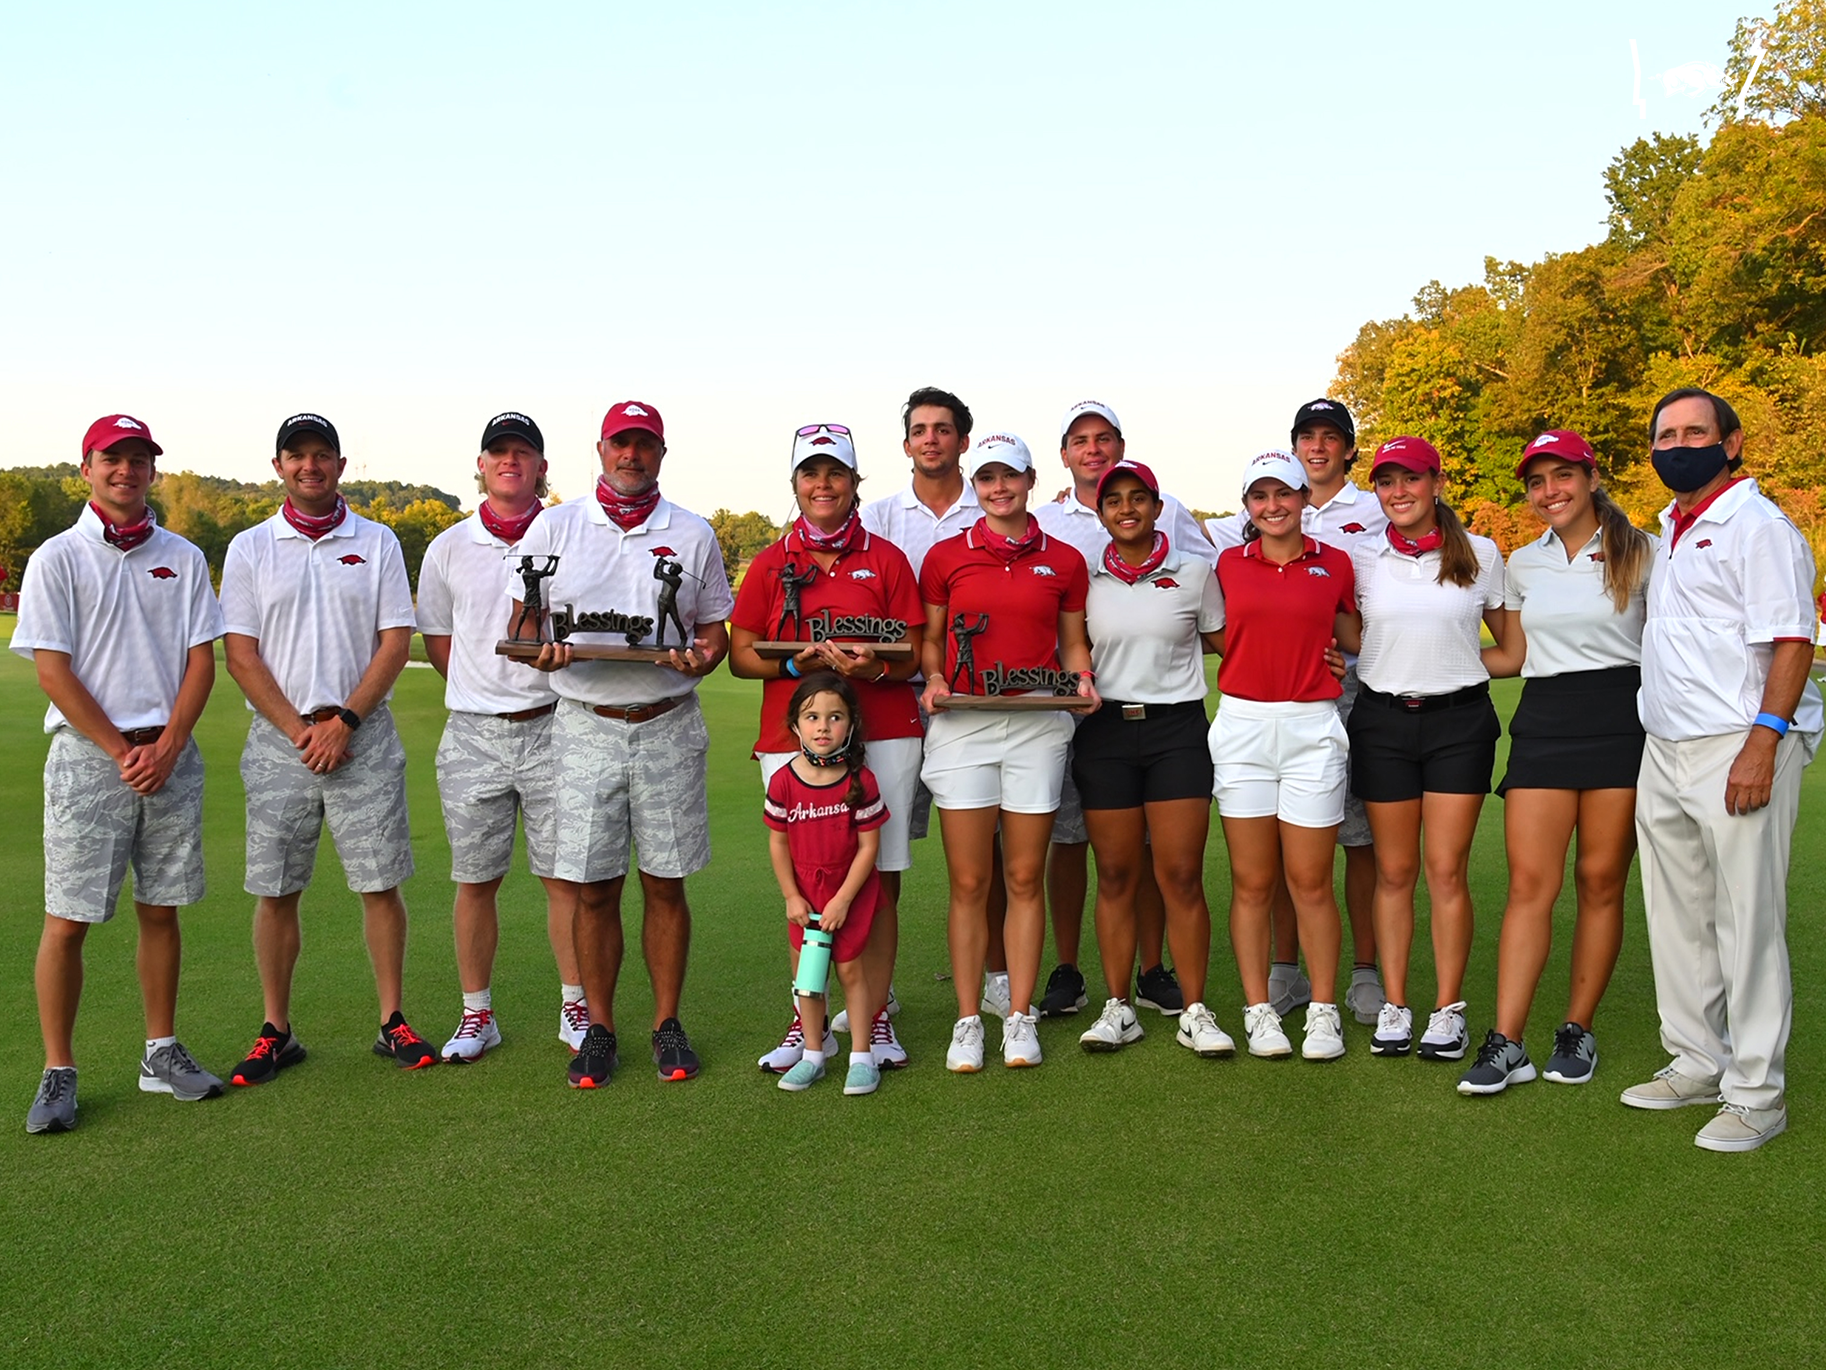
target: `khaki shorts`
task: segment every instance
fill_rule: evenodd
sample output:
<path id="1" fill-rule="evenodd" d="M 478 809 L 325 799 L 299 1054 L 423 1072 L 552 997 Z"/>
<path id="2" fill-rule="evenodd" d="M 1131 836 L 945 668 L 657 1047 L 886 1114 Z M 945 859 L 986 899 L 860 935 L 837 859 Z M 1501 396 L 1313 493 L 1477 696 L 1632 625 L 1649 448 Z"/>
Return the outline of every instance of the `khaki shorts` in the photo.
<path id="1" fill-rule="evenodd" d="M 246 796 L 246 892 L 257 896 L 276 897 L 299 892 L 310 883 L 321 833 L 326 820 L 350 890 L 360 893 L 391 890 L 413 874 L 405 779 L 405 753 L 388 708 L 378 707 L 350 738 L 351 760 L 324 776 L 307 769 L 290 740 L 261 715 L 254 715 L 240 765 Z"/>
<path id="2" fill-rule="evenodd" d="M 451 713 L 436 755 L 437 782 L 452 859 L 452 881 L 471 884 L 489 882 L 507 874 L 512 861 L 517 816 L 524 825 L 529 866 L 535 876 L 552 877 L 555 869 L 556 809 L 556 773 L 551 744 L 553 713 L 522 721 L 468 712 Z"/>
<path id="3" fill-rule="evenodd" d="M 556 877 L 570 882 L 596 883 L 626 876 L 632 852 L 637 850 L 639 870 L 660 878 L 683 878 L 705 867 L 710 859 L 707 796 L 708 734 L 695 693 L 667 713 L 640 723 L 599 717 L 587 706 L 568 700 L 559 700 L 552 732 L 558 803 Z"/>
<path id="4" fill-rule="evenodd" d="M 101 923 L 113 917 L 129 863 L 133 869 L 135 902 L 155 907 L 191 905 L 202 900 L 205 890 L 201 835 L 204 768 L 194 738 L 185 745 L 165 785 L 156 794 L 141 796 L 120 780 L 118 764 L 97 745 L 68 726 L 53 734 L 44 770 L 44 844 L 46 912 L 72 922 Z"/>

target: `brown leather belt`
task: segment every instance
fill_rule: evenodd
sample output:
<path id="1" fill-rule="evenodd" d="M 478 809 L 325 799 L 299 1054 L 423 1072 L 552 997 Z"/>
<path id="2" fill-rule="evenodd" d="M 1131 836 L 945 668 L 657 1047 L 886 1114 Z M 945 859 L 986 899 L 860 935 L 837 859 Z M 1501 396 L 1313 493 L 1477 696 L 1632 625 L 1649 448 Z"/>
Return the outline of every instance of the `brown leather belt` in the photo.
<path id="1" fill-rule="evenodd" d="M 313 711 L 299 714 L 302 720 L 311 724 L 326 722 L 338 718 L 340 711 L 337 707 L 329 706 Z"/>
<path id="2" fill-rule="evenodd" d="M 130 747 L 145 746 L 157 741 L 165 730 L 164 724 L 150 727 L 119 731 Z"/>
<path id="3" fill-rule="evenodd" d="M 641 723 L 661 716 L 677 708 L 684 700 L 685 696 L 679 696 L 654 703 L 624 708 L 612 706 L 591 706 L 592 712 L 601 717 L 632 723 Z"/>
<path id="4" fill-rule="evenodd" d="M 497 718 L 512 722 L 528 721 L 546 716 L 552 713 L 555 708 L 555 702 L 546 705 L 515 712 L 496 714 Z"/>

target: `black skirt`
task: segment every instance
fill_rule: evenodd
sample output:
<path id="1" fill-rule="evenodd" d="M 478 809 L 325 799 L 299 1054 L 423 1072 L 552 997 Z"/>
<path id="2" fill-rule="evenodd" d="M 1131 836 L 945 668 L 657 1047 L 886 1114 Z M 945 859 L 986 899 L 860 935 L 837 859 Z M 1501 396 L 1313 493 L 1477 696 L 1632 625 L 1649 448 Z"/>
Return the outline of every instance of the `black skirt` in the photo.
<path id="1" fill-rule="evenodd" d="M 1645 734 L 1637 714 L 1640 668 L 1629 666 L 1527 679 L 1509 727 L 1511 742 L 1507 771 L 1496 793 L 1503 794 L 1511 788 L 1575 790 L 1637 787 Z"/>

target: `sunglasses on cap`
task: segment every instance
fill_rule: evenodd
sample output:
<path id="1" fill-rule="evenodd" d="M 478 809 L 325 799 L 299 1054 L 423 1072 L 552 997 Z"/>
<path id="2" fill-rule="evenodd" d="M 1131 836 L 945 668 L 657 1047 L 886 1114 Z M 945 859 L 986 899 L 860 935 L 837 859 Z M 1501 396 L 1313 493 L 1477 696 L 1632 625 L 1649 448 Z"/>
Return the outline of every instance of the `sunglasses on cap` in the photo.
<path id="1" fill-rule="evenodd" d="M 797 430 L 795 437 L 807 437 L 823 431 L 846 436 L 851 436 L 850 430 L 844 425 L 823 423 L 804 426 Z"/>

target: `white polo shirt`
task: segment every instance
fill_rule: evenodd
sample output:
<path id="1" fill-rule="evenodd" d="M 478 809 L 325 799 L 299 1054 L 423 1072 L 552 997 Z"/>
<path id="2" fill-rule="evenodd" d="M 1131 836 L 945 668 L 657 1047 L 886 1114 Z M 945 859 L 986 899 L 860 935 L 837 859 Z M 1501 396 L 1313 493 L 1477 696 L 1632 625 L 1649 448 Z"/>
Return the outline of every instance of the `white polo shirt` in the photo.
<path id="1" fill-rule="evenodd" d="M 345 705 L 377 652 L 380 631 L 415 625 L 411 591 L 400 545 L 392 529 L 350 511 L 339 526 L 313 542 L 285 521 L 283 510 L 233 538 L 226 555 L 220 592 L 226 632 L 256 638 L 260 656 L 290 704 L 301 713 Z"/>
<path id="2" fill-rule="evenodd" d="M 653 573 L 661 553 L 681 564 L 685 572 L 677 597 L 677 608 L 689 634 L 697 624 L 723 623 L 733 611 L 733 599 L 716 535 L 704 519 L 661 498 L 647 522 L 626 533 L 611 522 L 593 494 L 552 507 L 539 517 L 515 549 L 515 556 L 559 557 L 555 573 L 541 585 L 547 613 L 568 608 L 575 614 L 616 612 L 657 622 L 657 601 L 663 586 Z M 548 676 L 557 696 L 585 704 L 628 708 L 683 696 L 696 689 L 697 678 L 643 662 L 579 661 Z M 577 632 L 569 639 L 573 644 L 628 645 L 625 632 Z M 510 600 L 524 595 L 523 583 L 513 568 L 503 568 Z M 677 625 L 667 623 L 667 647 L 677 646 Z M 657 626 L 648 629 L 639 645 L 655 645 Z"/>
<path id="3" fill-rule="evenodd" d="M 203 553 L 187 540 L 160 527 L 134 550 L 123 552 L 104 540 L 102 519 L 86 503 L 76 524 L 46 541 L 33 553 L 25 569 L 12 651 L 30 660 L 39 649 L 69 654 L 74 674 L 116 727 L 124 731 L 167 724 L 175 705 L 190 648 L 218 639 L 225 630 Z M 49 734 L 67 723 L 54 704 L 45 714 L 44 729 Z"/>
<path id="4" fill-rule="evenodd" d="M 1470 587 L 1437 583 L 1441 553 L 1435 549 L 1412 558 L 1396 551 L 1384 537 L 1360 541 L 1351 553 L 1359 606 L 1363 619 L 1363 648 L 1358 664 L 1359 679 L 1366 687 L 1388 694 L 1439 696 L 1489 681 L 1482 661 L 1479 623 L 1485 611 L 1504 606 L 1504 565 L 1499 549 L 1489 538 L 1468 535 L 1480 570 Z"/>
<path id="5" fill-rule="evenodd" d="M 1537 540 L 1518 548 L 1510 557 L 1506 571 L 1505 608 L 1520 613 L 1527 651 L 1520 673 L 1525 679 L 1638 665 L 1640 658 L 1648 579 L 1638 587 L 1620 614 L 1605 586 L 1601 528 L 1568 560 L 1558 534 L 1550 528 Z"/>
<path id="6" fill-rule="evenodd" d="M 1130 586 L 1104 568 L 1100 553 L 1091 563 L 1086 616 L 1098 692 L 1106 699 L 1145 704 L 1171 704 L 1205 699 L 1207 691 L 1200 634 L 1217 631 L 1224 623 L 1222 602 L 1213 568 L 1200 557 L 1171 546 L 1162 567 Z"/>
<path id="7" fill-rule="evenodd" d="M 870 533 L 891 542 L 905 554 L 917 578 L 926 555 L 936 543 L 957 535 L 974 525 L 982 514 L 971 484 L 966 478 L 959 500 L 941 514 L 936 514 L 918 498 L 911 484 L 893 495 L 862 503 L 860 511 L 861 522 Z"/>
<path id="8" fill-rule="evenodd" d="M 1331 498 L 1321 505 L 1308 504 L 1302 512 L 1302 531 L 1306 535 L 1350 553 L 1360 541 L 1382 537 L 1388 521 L 1375 495 L 1347 481 Z M 1205 527 L 1220 551 L 1241 544 L 1248 517 L 1245 510 L 1223 518 L 1206 520 Z"/>
<path id="9" fill-rule="evenodd" d="M 1777 506 L 1759 494 L 1755 480 L 1744 479 L 1727 489 L 1674 542 L 1674 505 L 1662 512 L 1662 541 L 1647 598 L 1639 714 L 1647 733 L 1666 741 L 1682 741 L 1746 732 L 1759 712 L 1776 638 L 1813 639 L 1813 558 L 1806 540 Z M 1819 687 L 1809 678 L 1797 706 L 1794 729 L 1817 736 L 1824 725 Z"/>
<path id="10" fill-rule="evenodd" d="M 1094 508 L 1080 503 L 1073 492 L 1064 499 L 1029 508 L 1044 531 L 1076 548 L 1089 566 L 1095 567 L 1110 539 Z M 1156 523 L 1157 530 L 1165 534 L 1173 551 L 1209 561 L 1214 565 L 1217 550 L 1203 534 L 1198 523 L 1176 498 L 1163 493 L 1161 511 Z"/>
<path id="11" fill-rule="evenodd" d="M 451 637 L 445 703 L 450 710 L 484 714 L 516 713 L 553 703 L 557 697 L 546 674 L 495 652 L 495 642 L 510 635 L 512 606 L 500 596 L 502 570 L 519 549 L 488 531 L 477 513 L 441 532 L 428 547 L 420 572 L 417 606 L 418 626 L 421 634 Z"/>

